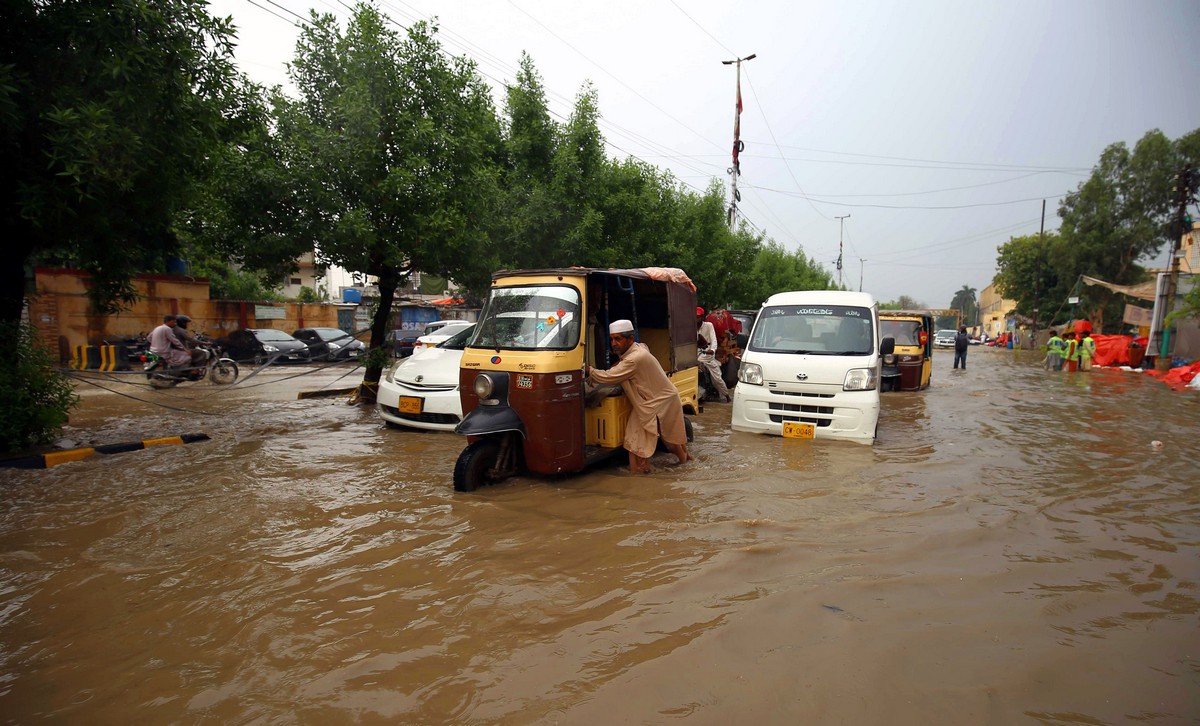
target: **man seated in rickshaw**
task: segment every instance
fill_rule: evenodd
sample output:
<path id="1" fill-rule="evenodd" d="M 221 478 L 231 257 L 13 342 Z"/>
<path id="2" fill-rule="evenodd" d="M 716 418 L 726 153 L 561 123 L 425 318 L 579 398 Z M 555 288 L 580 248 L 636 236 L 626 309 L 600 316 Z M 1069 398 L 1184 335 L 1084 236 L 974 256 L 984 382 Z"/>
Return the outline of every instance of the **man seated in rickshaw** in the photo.
<path id="1" fill-rule="evenodd" d="M 691 458 L 687 450 L 686 428 L 679 393 L 647 346 L 635 341 L 633 324 L 628 320 L 616 320 L 608 327 L 611 347 L 620 357 L 620 361 L 606 372 L 584 364 L 584 373 L 591 382 L 601 384 L 619 383 L 631 406 L 631 412 L 625 428 L 624 446 L 629 453 L 630 474 L 650 473 L 649 458 L 654 454 L 660 436 L 669 452 L 675 455 L 681 465 Z"/>

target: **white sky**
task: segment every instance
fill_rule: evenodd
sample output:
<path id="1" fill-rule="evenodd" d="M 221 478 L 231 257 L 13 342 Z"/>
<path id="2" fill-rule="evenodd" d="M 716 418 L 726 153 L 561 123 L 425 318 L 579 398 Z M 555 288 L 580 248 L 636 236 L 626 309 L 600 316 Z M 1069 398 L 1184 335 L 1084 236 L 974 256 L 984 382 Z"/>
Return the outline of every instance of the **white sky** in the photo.
<path id="1" fill-rule="evenodd" d="M 946 307 L 963 284 L 981 290 L 993 279 L 997 247 L 1013 236 L 1038 233 L 1044 198 L 1047 231 L 1058 228 L 1057 202 L 1085 179 L 1106 145 L 1122 140 L 1131 147 L 1146 132 L 1157 127 L 1173 140 L 1200 126 L 1200 2 L 1155 0 L 928 0 L 897 2 L 890 0 L 755 0 L 739 3 L 704 0 L 384 0 L 376 5 L 400 26 L 437 16 L 444 49 L 473 58 L 494 89 L 514 78 L 521 51 L 529 52 L 545 83 L 553 115 L 564 121 L 582 84 L 589 80 L 598 88 L 602 129 L 613 157 L 633 156 L 673 172 L 678 180 L 701 191 L 715 177 L 729 190 L 736 70 L 720 61 L 757 54 L 743 65 L 741 215 L 791 251 L 800 247 L 836 275 L 840 215 L 844 219 L 843 282 L 888 302 L 905 293 L 930 307 Z M 239 30 L 238 62 L 245 73 L 263 85 L 288 84 L 284 64 L 293 58 L 297 22 L 312 9 L 340 17 L 343 29 L 352 3 L 339 0 L 211 0 L 212 15 L 232 15 Z"/>

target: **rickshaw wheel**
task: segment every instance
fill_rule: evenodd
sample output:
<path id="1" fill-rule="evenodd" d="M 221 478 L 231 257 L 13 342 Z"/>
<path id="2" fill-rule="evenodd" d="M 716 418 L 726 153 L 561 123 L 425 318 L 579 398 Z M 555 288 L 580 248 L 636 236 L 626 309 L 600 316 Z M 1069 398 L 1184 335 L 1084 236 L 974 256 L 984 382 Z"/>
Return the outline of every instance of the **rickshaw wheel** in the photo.
<path id="1" fill-rule="evenodd" d="M 685 424 L 686 440 L 690 443 L 694 441 L 694 437 L 693 426 L 692 422 L 689 418 L 685 417 Z"/>
<path id="2" fill-rule="evenodd" d="M 498 463 L 499 443 L 496 439 L 479 439 L 468 445 L 462 452 L 456 461 L 453 478 L 455 491 L 472 492 L 479 487 L 496 483 L 498 479 L 492 476 L 491 472 Z"/>

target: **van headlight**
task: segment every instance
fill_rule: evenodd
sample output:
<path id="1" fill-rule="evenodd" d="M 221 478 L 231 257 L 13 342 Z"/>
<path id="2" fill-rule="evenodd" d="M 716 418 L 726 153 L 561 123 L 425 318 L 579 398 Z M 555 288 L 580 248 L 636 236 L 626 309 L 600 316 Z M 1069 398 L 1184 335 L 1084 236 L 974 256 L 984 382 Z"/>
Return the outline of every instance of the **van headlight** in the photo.
<path id="1" fill-rule="evenodd" d="M 863 368 L 849 370 L 844 378 L 843 390 L 848 391 L 867 391 L 876 389 L 878 373 L 875 368 Z"/>
<path id="2" fill-rule="evenodd" d="M 738 378 L 739 382 L 755 385 L 763 385 L 762 369 L 760 365 L 743 361 L 740 366 L 738 373 Z"/>

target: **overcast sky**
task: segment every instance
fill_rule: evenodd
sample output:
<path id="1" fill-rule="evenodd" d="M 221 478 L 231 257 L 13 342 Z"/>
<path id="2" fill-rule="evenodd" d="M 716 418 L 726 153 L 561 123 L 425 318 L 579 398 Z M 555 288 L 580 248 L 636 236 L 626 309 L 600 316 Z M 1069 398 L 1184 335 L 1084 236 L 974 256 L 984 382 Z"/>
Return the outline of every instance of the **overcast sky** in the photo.
<path id="1" fill-rule="evenodd" d="M 602 130 L 614 158 L 634 157 L 672 171 L 679 181 L 701 191 L 715 178 L 728 190 L 737 69 L 721 61 L 757 54 L 742 64 L 742 174 L 738 182 L 742 218 L 790 250 L 801 248 L 834 274 L 842 237 L 843 283 L 889 302 L 905 294 L 930 307 L 945 307 L 964 284 L 981 291 L 993 278 L 997 248 L 1012 236 L 1038 233 L 1045 198 L 1047 231 L 1058 228 L 1057 203 L 1084 180 L 1107 145 L 1122 141 L 1130 146 L 1155 127 L 1173 140 L 1200 126 L 1200 2 L 1153 0 L 859 1 L 752 0 L 740 3 L 709 0 L 387 0 L 376 5 L 400 27 L 436 16 L 444 49 L 475 59 L 484 78 L 497 89 L 513 79 L 522 50 L 529 53 L 544 80 L 553 115 L 564 121 L 582 84 L 589 81 L 598 89 Z M 212 15 L 232 15 L 239 31 L 237 58 L 244 73 L 264 85 L 288 84 L 284 65 L 293 58 L 297 22 L 312 10 L 348 18 L 348 0 L 212 0 Z"/>

